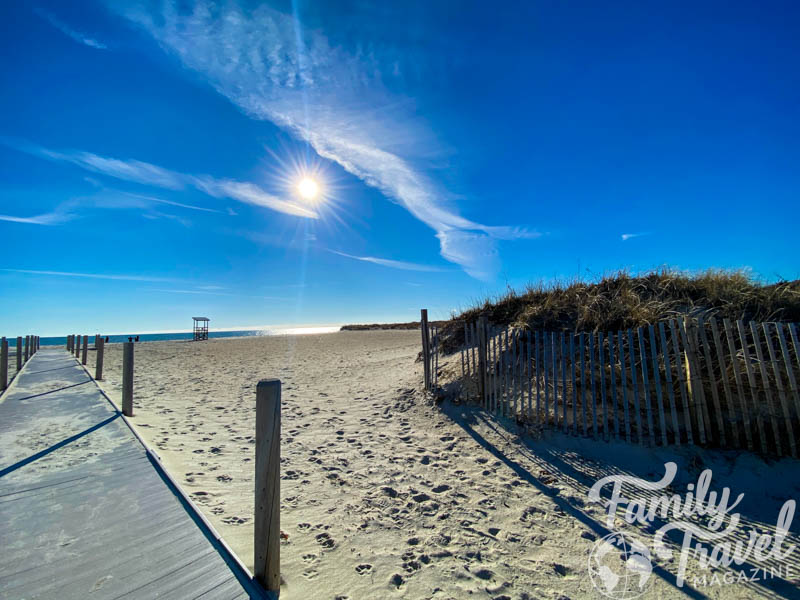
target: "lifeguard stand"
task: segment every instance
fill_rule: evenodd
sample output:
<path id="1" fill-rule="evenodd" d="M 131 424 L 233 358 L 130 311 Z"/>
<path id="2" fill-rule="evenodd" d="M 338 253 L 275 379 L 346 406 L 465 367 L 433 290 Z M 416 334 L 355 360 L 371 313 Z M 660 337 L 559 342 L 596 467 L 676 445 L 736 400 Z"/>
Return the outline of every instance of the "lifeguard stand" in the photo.
<path id="1" fill-rule="evenodd" d="M 193 317 L 193 327 L 194 341 L 208 340 L 209 323 L 210 319 L 206 317 Z"/>

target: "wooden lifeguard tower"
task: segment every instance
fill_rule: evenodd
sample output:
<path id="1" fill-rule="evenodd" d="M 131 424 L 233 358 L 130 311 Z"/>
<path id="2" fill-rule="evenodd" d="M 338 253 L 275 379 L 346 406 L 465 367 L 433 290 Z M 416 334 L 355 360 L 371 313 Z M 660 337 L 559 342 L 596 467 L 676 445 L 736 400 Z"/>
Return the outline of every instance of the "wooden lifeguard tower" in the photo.
<path id="1" fill-rule="evenodd" d="M 193 337 L 194 341 L 208 340 L 209 323 L 210 319 L 206 317 L 193 317 Z"/>

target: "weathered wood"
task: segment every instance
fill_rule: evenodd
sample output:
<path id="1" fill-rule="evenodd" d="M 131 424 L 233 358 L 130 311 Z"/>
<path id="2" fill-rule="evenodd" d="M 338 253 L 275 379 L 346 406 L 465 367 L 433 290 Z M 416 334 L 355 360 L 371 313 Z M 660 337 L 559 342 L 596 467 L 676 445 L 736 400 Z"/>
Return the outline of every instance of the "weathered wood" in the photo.
<path id="1" fill-rule="evenodd" d="M 599 419 L 600 423 L 602 426 L 602 439 L 608 439 L 608 419 L 606 403 L 606 389 L 604 341 L 604 335 L 602 332 L 598 332 L 598 355 L 600 371 L 600 389 L 601 407 Z"/>
<path id="2" fill-rule="evenodd" d="M 725 397 L 728 416 L 726 420 L 729 424 L 735 447 L 740 447 L 739 429 L 738 424 L 739 419 L 736 412 L 729 380 L 727 375 L 728 369 L 716 319 L 712 317 L 709 321 L 712 333 L 712 339 L 716 352 L 716 356 L 720 371 L 720 378 L 722 382 Z"/>
<path id="3" fill-rule="evenodd" d="M 711 356 L 710 345 L 707 335 L 704 321 L 702 317 L 698 317 L 697 326 L 699 337 L 700 348 L 704 357 L 711 391 L 713 404 L 716 415 L 715 419 L 718 433 L 718 439 L 722 447 L 726 447 L 726 438 L 723 414 L 718 391 L 718 385 Z"/>
<path id="4" fill-rule="evenodd" d="M 553 423 L 554 429 L 558 430 L 559 424 L 558 397 L 559 378 L 558 369 L 558 358 L 557 335 L 554 331 L 551 335 L 551 357 L 553 396 L 553 406 L 554 412 L 553 417 L 554 425 Z"/>
<path id="5" fill-rule="evenodd" d="M 464 343 L 462 347 L 461 355 L 462 363 L 462 381 L 466 382 L 466 378 L 469 374 L 468 363 L 468 336 L 467 323 L 465 322 L 463 323 L 464 337 Z"/>
<path id="6" fill-rule="evenodd" d="M 783 330 L 784 326 L 780 323 L 776 323 L 776 327 L 784 365 L 789 384 L 789 392 L 792 397 L 795 409 L 795 414 L 800 420 L 800 390 L 798 390 L 798 384 L 794 374 L 794 370 L 791 363 L 790 353 Z"/>
<path id="7" fill-rule="evenodd" d="M 749 325 L 751 332 L 760 373 L 763 384 L 764 396 L 766 400 L 766 407 L 770 420 L 773 432 L 775 446 L 778 457 L 783 455 L 781 439 L 778 423 L 775 414 L 775 402 L 773 397 L 763 353 L 759 332 L 755 322 L 750 321 Z"/>
<path id="8" fill-rule="evenodd" d="M 434 389 L 438 389 L 438 381 L 439 359 L 439 336 L 438 327 L 434 327 L 434 362 L 435 360 L 433 376 L 434 380 Z"/>
<path id="9" fill-rule="evenodd" d="M 8 343 L 6 337 L 2 337 L 0 340 L 0 391 L 5 390 L 8 385 Z"/>
<path id="10" fill-rule="evenodd" d="M 661 351 L 662 359 L 665 371 L 665 380 L 668 393 L 673 431 L 673 440 L 676 445 L 681 445 L 681 438 L 679 421 L 677 413 L 672 374 L 672 366 L 664 321 L 659 322 L 659 329 L 661 345 Z"/>
<path id="11" fill-rule="evenodd" d="M 678 328 L 675 320 L 670 320 L 670 328 L 673 345 L 675 360 L 676 371 L 678 376 L 680 394 L 683 409 L 685 426 L 688 444 L 694 444 L 694 441 L 691 412 L 689 406 L 688 393 L 688 384 L 684 370 L 685 362 L 681 360 L 681 353 L 679 339 Z"/>
<path id="12" fill-rule="evenodd" d="M 259 380 L 256 395 L 255 450 L 254 572 L 254 577 L 268 590 L 279 594 L 280 588 L 280 448 L 281 422 L 281 382 L 276 379 Z"/>
<path id="13" fill-rule="evenodd" d="M 647 365 L 648 361 L 643 327 L 639 327 L 637 333 L 639 344 L 640 356 L 642 371 L 642 377 L 643 399 L 645 406 L 645 411 L 647 423 L 649 446 L 655 446 L 654 423 L 652 413 L 652 404 L 650 394 L 650 389 L 648 371 Z"/>
<path id="14" fill-rule="evenodd" d="M 83 365 L 87 365 L 88 353 L 88 335 L 84 335 L 83 338 L 83 344 L 81 361 Z"/>
<path id="15" fill-rule="evenodd" d="M 624 413 L 625 436 L 626 442 L 631 442 L 631 428 L 629 416 L 629 406 L 627 398 L 627 380 L 624 341 L 622 331 L 618 331 L 618 345 L 621 369 L 621 385 L 623 409 Z"/>
<path id="16" fill-rule="evenodd" d="M 728 346 L 731 359 L 731 364 L 737 389 L 737 393 L 739 400 L 742 417 L 743 428 L 745 433 L 746 444 L 749 450 L 753 450 L 753 444 L 751 432 L 751 427 L 748 408 L 746 403 L 744 387 L 739 367 L 739 363 L 735 343 L 735 337 L 730 319 L 724 318 L 723 325 L 725 329 Z"/>
<path id="17" fill-rule="evenodd" d="M 541 396 L 540 373 L 540 362 L 541 354 L 540 356 L 541 336 L 539 331 L 535 331 L 534 336 L 535 371 L 536 385 L 536 422 L 541 424 Z"/>
<path id="18" fill-rule="evenodd" d="M 632 389 L 634 402 L 634 408 L 637 432 L 637 441 L 640 445 L 644 445 L 643 431 L 638 384 L 636 373 L 636 355 L 633 334 L 632 330 L 628 330 L 627 333 L 629 349 L 628 353 L 630 369 Z"/>
<path id="19" fill-rule="evenodd" d="M 579 333 L 580 373 L 582 416 L 582 433 L 585 437 L 587 434 L 587 414 L 586 391 L 585 366 L 585 356 L 584 333 Z"/>
<path id="20" fill-rule="evenodd" d="M 616 361 L 614 349 L 614 342 L 615 334 L 610 331 L 606 336 L 608 341 L 609 351 L 610 378 L 611 386 L 611 398 L 610 411 L 611 415 L 613 436 L 615 440 L 619 439 L 618 407 L 617 398 L 617 378 Z"/>
<path id="21" fill-rule="evenodd" d="M 502 414 L 506 417 L 509 413 L 509 397 L 510 381 L 509 377 L 510 365 L 510 356 L 509 333 L 508 328 L 504 328 L 503 333 L 504 342 L 503 357 L 503 407 Z"/>
<path id="22" fill-rule="evenodd" d="M 689 323 L 688 317 L 678 320 L 678 327 L 684 347 L 684 355 L 687 374 L 687 381 L 688 385 L 687 389 L 690 400 L 690 408 L 693 412 L 697 422 L 698 436 L 701 444 L 706 444 L 706 439 L 703 404 L 703 390 L 702 381 L 700 378 L 700 370 L 696 360 L 697 356 L 694 346 L 692 332 L 688 329 Z"/>
<path id="23" fill-rule="evenodd" d="M 655 328 L 652 324 L 648 326 L 648 330 L 653 370 L 653 379 L 656 391 L 656 399 L 658 407 L 659 425 L 661 433 L 661 441 L 663 446 L 668 445 L 667 430 L 663 401 L 660 370 L 659 368 L 657 344 L 655 334 Z"/>
<path id="24" fill-rule="evenodd" d="M 122 410 L 124 415 L 129 416 L 133 416 L 133 388 L 134 366 L 134 342 L 123 342 L 123 362 L 122 385 Z"/>
<path id="25" fill-rule="evenodd" d="M 96 344 L 96 361 L 95 380 L 102 380 L 103 376 L 104 347 L 104 339 L 98 336 Z"/>
<path id="26" fill-rule="evenodd" d="M 17 374 L 21 370 L 22 366 L 22 355 L 23 357 L 22 350 L 23 347 L 22 342 L 22 337 L 18 336 L 16 339 L 16 347 L 15 351 L 16 363 L 16 368 Z"/>
<path id="27" fill-rule="evenodd" d="M 795 439 L 792 424 L 792 419 L 787 398 L 782 380 L 781 371 L 768 326 L 768 322 L 762 324 L 769 356 L 773 371 L 776 387 L 779 397 L 789 444 L 790 453 L 792 457 L 797 457 L 797 453 Z"/>
<path id="28" fill-rule="evenodd" d="M 27 362 L 29 360 L 30 352 L 30 335 L 26 335 L 24 341 L 24 362 Z"/>
<path id="29" fill-rule="evenodd" d="M 80 335 L 76 335 L 75 340 L 75 357 L 76 359 L 80 357 L 81 347 L 81 337 Z"/>
<path id="30" fill-rule="evenodd" d="M 751 391 L 751 397 L 750 408 L 755 413 L 762 452 L 766 453 L 768 452 L 764 425 L 759 405 L 759 397 L 757 385 L 749 351 L 746 330 L 743 320 L 737 320 L 737 328 L 739 333 L 747 376 Z"/>
<path id="31" fill-rule="evenodd" d="M 589 356 L 589 372 L 591 396 L 592 437 L 597 439 L 597 419 L 596 408 L 597 406 L 595 369 L 595 332 L 589 333 L 589 342 L 588 346 Z"/>
<path id="32" fill-rule="evenodd" d="M 478 359 L 479 363 L 478 367 L 479 397 L 479 401 L 483 407 L 487 406 L 488 387 L 487 382 L 487 328 L 488 330 L 487 317 L 481 314 L 478 321 Z"/>
<path id="33" fill-rule="evenodd" d="M 549 426 L 549 407 L 550 405 L 549 400 L 550 396 L 549 385 L 549 360 L 548 348 L 550 344 L 548 342 L 550 334 L 548 332 L 544 332 L 543 353 L 544 381 L 543 380 L 544 391 L 544 420 L 543 422 L 545 426 Z"/>
<path id="34" fill-rule="evenodd" d="M 565 434 L 568 430 L 567 407 L 567 381 L 566 368 L 567 360 L 565 348 L 565 335 L 562 331 L 560 334 L 560 346 L 561 368 L 562 394 L 562 428 Z"/>
<path id="35" fill-rule="evenodd" d="M 427 309 L 421 309 L 421 319 L 420 323 L 421 329 L 422 346 L 423 366 L 424 389 L 429 390 L 431 385 L 430 362 L 430 346 L 428 322 L 428 313 Z"/>
<path id="36" fill-rule="evenodd" d="M 789 329 L 791 338 L 793 342 L 798 369 L 800 369 L 800 341 L 796 325 L 792 323 L 793 324 L 788 324 Z"/>
<path id="37" fill-rule="evenodd" d="M 572 400 L 572 427 L 574 436 L 578 434 L 577 406 L 578 402 L 577 397 L 576 375 L 575 352 L 575 334 L 570 332 L 569 343 L 570 369 L 571 374 Z"/>
<path id="38" fill-rule="evenodd" d="M 528 409 L 525 414 L 530 421 L 531 416 L 531 412 L 533 409 L 533 354 L 531 354 L 531 331 L 529 328 L 526 332 L 528 347 L 528 356 L 525 362 L 525 364 L 528 370 Z"/>
<path id="39" fill-rule="evenodd" d="M 66 350 L 69 351 L 70 349 L 71 340 L 71 336 L 67 334 L 66 339 Z"/>
<path id="40" fill-rule="evenodd" d="M 517 330 L 512 329 L 510 338 L 511 346 L 510 356 L 511 366 L 511 386 L 510 407 L 512 416 L 516 416 L 517 412 L 517 394 L 518 388 L 517 384 L 518 378 L 517 336 Z"/>

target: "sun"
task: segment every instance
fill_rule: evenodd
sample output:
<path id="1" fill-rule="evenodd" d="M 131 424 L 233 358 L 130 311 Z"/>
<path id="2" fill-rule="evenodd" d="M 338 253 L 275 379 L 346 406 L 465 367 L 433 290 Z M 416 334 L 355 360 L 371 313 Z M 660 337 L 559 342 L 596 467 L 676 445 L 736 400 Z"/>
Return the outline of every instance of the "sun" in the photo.
<path id="1" fill-rule="evenodd" d="M 309 177 L 303 177 L 297 185 L 297 191 L 301 197 L 309 201 L 314 200 L 318 197 L 320 191 L 318 182 Z"/>

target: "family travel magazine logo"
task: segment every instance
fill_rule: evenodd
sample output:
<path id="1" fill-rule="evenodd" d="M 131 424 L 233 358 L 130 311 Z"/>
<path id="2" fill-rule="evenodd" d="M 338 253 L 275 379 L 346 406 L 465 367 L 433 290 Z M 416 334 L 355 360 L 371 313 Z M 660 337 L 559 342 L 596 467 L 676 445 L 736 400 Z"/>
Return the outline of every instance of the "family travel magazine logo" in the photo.
<path id="1" fill-rule="evenodd" d="M 785 543 L 794 515 L 796 504 L 794 499 L 786 500 L 779 509 L 773 533 L 760 533 L 753 528 L 741 527 L 741 514 L 733 511 L 745 497 L 742 492 L 732 501 L 730 488 L 724 487 L 720 493 L 711 490 L 712 471 L 708 468 L 700 474 L 696 484 L 688 483 L 685 494 L 655 494 L 671 485 L 678 471 L 675 462 L 666 462 L 664 478 L 654 482 L 627 475 L 614 475 L 602 478 L 593 485 L 588 494 L 590 501 L 605 504 L 606 526 L 613 531 L 596 542 L 589 558 L 589 572 L 593 585 L 604 595 L 618 599 L 632 599 L 644 593 L 652 581 L 653 555 L 666 560 L 675 557 L 668 541 L 679 547 L 676 578 L 676 586 L 684 587 L 689 559 L 696 561 L 697 568 L 710 573 L 692 576 L 692 586 L 727 585 L 760 580 L 758 570 L 766 578 L 792 579 L 797 574 L 787 559 L 795 551 L 795 545 Z M 627 524 L 656 528 L 651 541 L 614 530 L 618 511 Z M 639 491 L 634 499 L 623 496 L 623 484 Z M 602 498 L 601 491 L 610 485 L 610 498 Z"/>

